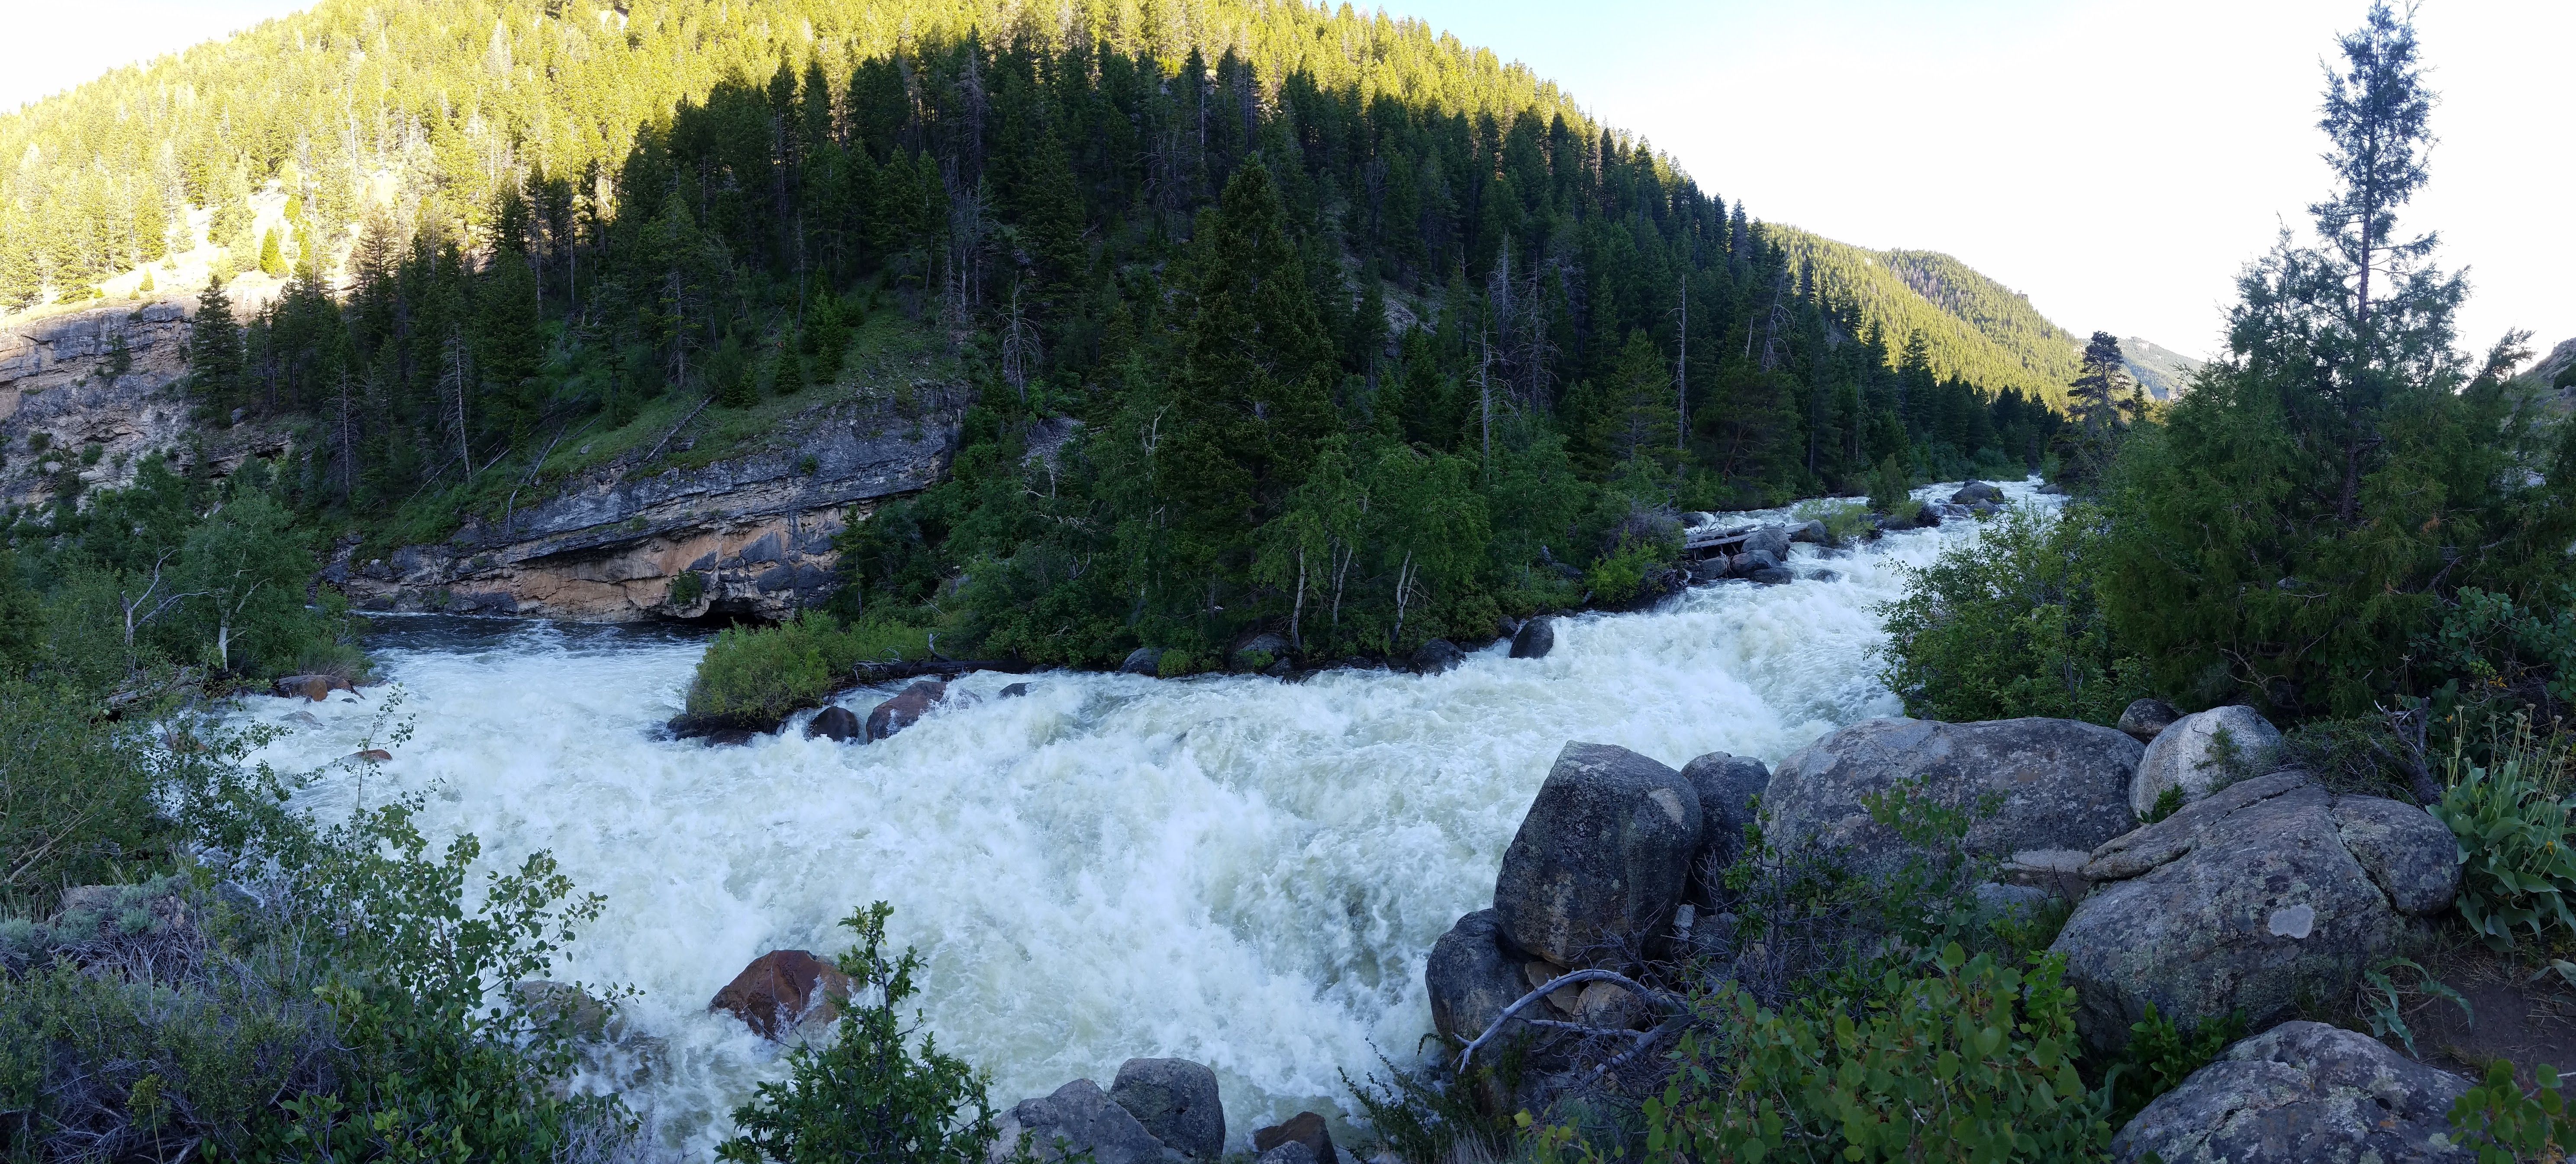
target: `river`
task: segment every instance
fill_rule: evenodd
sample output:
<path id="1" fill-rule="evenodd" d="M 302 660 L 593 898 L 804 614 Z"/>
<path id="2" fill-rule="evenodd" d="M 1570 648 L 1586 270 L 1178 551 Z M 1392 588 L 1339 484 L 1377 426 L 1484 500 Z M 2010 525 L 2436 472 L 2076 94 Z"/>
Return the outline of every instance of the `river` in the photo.
<path id="1" fill-rule="evenodd" d="M 1017 676 L 974 674 L 951 686 L 961 697 L 890 741 L 856 747 L 784 733 L 736 748 L 655 739 L 654 728 L 676 712 L 705 639 L 682 630 L 416 616 L 381 619 L 370 643 L 382 674 L 400 687 L 417 732 L 387 764 L 326 775 L 305 796 L 325 816 L 401 792 L 424 794 L 431 837 L 476 833 L 495 867 L 549 849 L 579 886 L 608 900 L 555 977 L 634 987 L 627 1022 L 646 1035 L 617 1066 L 668 1138 L 702 1158 L 756 1082 L 784 1074 L 780 1053 L 706 1002 L 751 959 L 773 948 L 846 949 L 837 920 L 875 899 L 892 903 L 891 937 L 926 958 L 921 1008 L 943 1047 L 989 1069 L 1002 1107 L 1082 1075 L 1106 1085 L 1125 1058 L 1169 1055 L 1207 1063 L 1218 1073 L 1232 1141 L 1301 1108 L 1348 1115 L 1342 1080 L 1411 1061 L 1430 1024 L 1421 971 L 1430 945 L 1463 913 L 1487 906 L 1502 852 L 1558 750 L 1570 740 L 1618 743 L 1675 766 L 1718 749 L 1775 761 L 1839 725 L 1900 710 L 1878 679 L 1876 605 L 1900 592 L 1903 571 L 1978 533 L 1957 521 L 1828 558 L 1797 546 L 1792 585 L 1698 587 L 1647 613 L 1567 617 L 1547 659 L 1511 660 L 1497 643 L 1440 677 L 1336 670 L 1294 684 L 1266 678 L 1036 674 L 1026 698 L 995 698 Z M 309 769 L 351 752 L 376 718 L 370 702 L 255 699 L 245 716 L 294 729 L 261 758 Z M 850 692 L 843 701 L 863 715 L 885 692 Z"/>

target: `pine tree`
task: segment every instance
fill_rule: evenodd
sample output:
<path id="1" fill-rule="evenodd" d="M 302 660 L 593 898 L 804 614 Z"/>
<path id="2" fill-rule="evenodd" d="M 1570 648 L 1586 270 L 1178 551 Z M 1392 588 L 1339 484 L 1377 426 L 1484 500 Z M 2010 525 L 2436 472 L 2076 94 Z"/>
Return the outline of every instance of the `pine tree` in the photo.
<path id="1" fill-rule="evenodd" d="M 278 229 L 273 227 L 263 233 L 260 244 L 258 266 L 262 273 L 275 277 L 281 277 L 287 273 L 287 266 L 282 256 Z"/>
<path id="2" fill-rule="evenodd" d="M 210 279 L 198 302 L 198 308 L 191 321 L 189 390 L 218 411 L 231 406 L 237 397 L 244 359 L 241 330 L 221 281 Z"/>

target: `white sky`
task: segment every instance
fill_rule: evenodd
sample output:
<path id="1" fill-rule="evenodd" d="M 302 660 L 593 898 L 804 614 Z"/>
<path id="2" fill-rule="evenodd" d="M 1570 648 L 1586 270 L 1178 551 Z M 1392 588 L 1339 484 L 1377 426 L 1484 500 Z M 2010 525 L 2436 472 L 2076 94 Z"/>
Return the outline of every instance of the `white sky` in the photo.
<path id="1" fill-rule="evenodd" d="M 2069 330 L 2137 334 L 2194 355 L 2216 348 L 2235 272 L 2325 188 L 2315 121 L 2320 59 L 2361 15 L 2366 0 L 1385 0 L 1390 11 L 1419 16 L 1560 82 L 1606 122 L 1643 134 L 1726 199 L 1749 198 L 1752 213 L 1864 246 L 1942 249 L 2028 295 Z M 2481 348 L 2507 327 L 2532 328 L 2541 347 L 2576 334 L 2576 78 L 2565 62 L 2576 37 L 2576 4 L 2563 0 L 2426 0 L 2417 20 L 2437 91 L 2433 179 L 2404 222 L 2443 233 L 2445 264 L 2469 266 L 2475 292 L 2462 317 L 2464 346 Z M 297 0 L 0 0 L 0 31 L 15 47 L 0 77 L 0 109 L 62 89 L 102 72 L 307 6 Z"/>

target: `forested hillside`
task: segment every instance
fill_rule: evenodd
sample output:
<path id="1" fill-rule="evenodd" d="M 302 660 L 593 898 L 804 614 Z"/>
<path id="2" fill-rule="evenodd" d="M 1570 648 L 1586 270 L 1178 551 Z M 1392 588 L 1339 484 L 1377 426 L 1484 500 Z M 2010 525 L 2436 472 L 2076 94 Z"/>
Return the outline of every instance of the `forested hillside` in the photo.
<path id="1" fill-rule="evenodd" d="M 1905 250 L 1871 251 L 1789 227 L 1774 227 L 1773 233 L 1795 265 L 1813 272 L 1821 297 L 1844 315 L 1889 336 L 1922 336 L 1928 362 L 1936 375 L 1994 387 L 2014 387 L 2058 405 L 2064 404 L 2066 388 L 2079 373 L 2081 340 L 2041 316 L 2023 297 L 1943 253 Z"/>
<path id="2" fill-rule="evenodd" d="M 1621 595 L 1670 547 L 1671 513 L 1847 489 L 1877 465 L 1920 476 L 2026 472 L 2056 431 L 2047 371 L 1971 345 L 1946 314 L 1877 316 L 1816 245 L 1763 225 L 1528 74 L 1413 23 L 1283 3 L 1025 5 L 767 0 L 634 4 L 338 3 L 88 86 L 0 123 L 0 147 L 23 161 L 0 182 L 0 285 L 16 303 L 77 290 L 168 245 L 182 205 L 207 210 L 230 265 L 287 274 L 285 293 L 236 330 L 220 286 L 203 298 L 190 377 L 206 417 L 294 429 L 281 496 L 319 526 L 434 538 L 475 514 L 493 518 L 564 479 L 563 433 L 658 453 L 689 419 L 846 383 L 861 329 L 911 328 L 958 353 L 980 401 L 962 416 L 953 481 L 863 524 L 846 554 L 845 614 L 938 624 L 949 640 L 1044 660 L 1107 662 L 1138 642 L 1215 652 L 1255 627 L 1281 631 L 1303 652 L 1399 649 L 1430 634 L 1489 634 L 1497 613 Z M 2036 331 L 1987 281 L 1925 261 L 1914 266 L 1966 314 Z M 283 198 L 283 225 L 251 237 L 250 197 Z"/>

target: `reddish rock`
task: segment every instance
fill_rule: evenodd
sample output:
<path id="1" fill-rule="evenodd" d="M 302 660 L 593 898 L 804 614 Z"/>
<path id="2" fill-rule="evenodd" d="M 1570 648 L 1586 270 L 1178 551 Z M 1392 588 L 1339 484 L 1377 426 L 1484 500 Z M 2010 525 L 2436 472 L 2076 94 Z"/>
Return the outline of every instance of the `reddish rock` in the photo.
<path id="1" fill-rule="evenodd" d="M 837 1016 L 837 1002 L 847 999 L 851 991 L 851 980 L 833 965 L 804 950 L 781 950 L 763 954 L 713 997 L 709 1009 L 731 1011 L 764 1038 L 777 1040 L 810 1015 Z"/>
<path id="2" fill-rule="evenodd" d="M 371 748 L 354 753 L 352 758 L 371 763 L 381 763 L 390 761 L 392 757 L 388 750 Z"/>
<path id="3" fill-rule="evenodd" d="M 283 697 L 301 697 L 317 702 L 324 701 L 332 691 L 346 690 L 355 693 L 355 688 L 347 678 L 325 674 L 284 676 L 276 680 L 274 686 L 275 693 Z"/>
<path id="4" fill-rule="evenodd" d="M 865 739 L 871 742 L 885 739 L 918 721 L 945 698 L 946 685 L 943 681 L 926 679 L 914 683 L 901 693 L 877 706 L 869 715 L 865 724 Z"/>
<path id="5" fill-rule="evenodd" d="M 1255 1153 L 1266 1153 L 1284 1143 L 1295 1142 L 1309 1148 L 1318 1164 L 1339 1164 L 1339 1158 L 1321 1115 L 1306 1110 L 1276 1126 L 1259 1129 L 1254 1133 Z"/>

